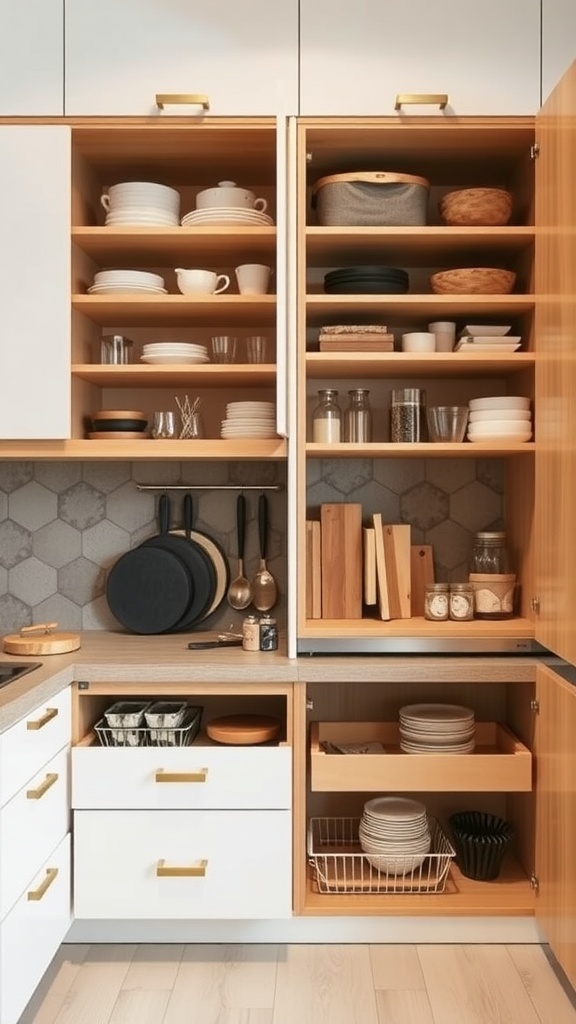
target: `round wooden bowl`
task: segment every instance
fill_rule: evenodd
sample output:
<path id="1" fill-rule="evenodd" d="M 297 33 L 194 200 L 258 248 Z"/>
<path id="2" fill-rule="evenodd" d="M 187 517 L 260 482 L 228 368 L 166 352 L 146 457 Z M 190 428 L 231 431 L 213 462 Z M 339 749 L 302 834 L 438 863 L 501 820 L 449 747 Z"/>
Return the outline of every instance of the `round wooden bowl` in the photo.
<path id="1" fill-rule="evenodd" d="M 500 226 L 508 224 L 512 211 L 512 194 L 506 190 L 494 188 L 473 188 L 458 190 L 448 193 L 440 200 L 438 208 L 443 223 L 450 226 Z"/>
<path id="2" fill-rule="evenodd" d="M 437 294 L 509 294 L 513 289 L 516 279 L 516 273 L 496 268 L 463 268 L 439 272 L 430 276 L 430 284 L 433 292 Z"/>

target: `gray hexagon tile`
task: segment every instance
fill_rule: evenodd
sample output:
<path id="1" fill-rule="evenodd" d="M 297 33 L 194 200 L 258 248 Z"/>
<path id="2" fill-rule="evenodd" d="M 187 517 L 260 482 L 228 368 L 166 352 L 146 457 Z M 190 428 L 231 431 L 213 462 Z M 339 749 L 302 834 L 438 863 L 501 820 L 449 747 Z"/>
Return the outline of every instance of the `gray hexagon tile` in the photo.
<path id="1" fill-rule="evenodd" d="M 55 520 L 34 533 L 32 546 L 34 555 L 43 562 L 53 567 L 58 568 L 72 561 L 81 554 L 82 542 L 82 535 L 80 531 L 61 520 Z"/>
<path id="2" fill-rule="evenodd" d="M 273 484 L 277 482 L 277 468 L 276 463 L 272 462 L 268 463 L 262 463 L 255 461 L 247 461 L 230 464 L 229 469 L 229 478 L 230 482 L 235 484 L 257 486 L 265 484 Z"/>
<path id="3" fill-rule="evenodd" d="M 7 634 L 17 632 L 24 626 L 32 624 L 32 608 L 18 599 L 11 594 L 4 594 L 0 599 L 0 632 Z"/>
<path id="4" fill-rule="evenodd" d="M 449 494 L 453 493 L 476 479 L 475 460 L 461 458 L 457 459 L 431 459 L 427 461 L 426 479 L 441 490 Z"/>
<path id="5" fill-rule="evenodd" d="M 504 460 L 500 459 L 481 459 L 476 461 L 476 476 L 479 482 L 485 485 L 500 494 L 504 492 L 505 466 Z"/>
<path id="6" fill-rule="evenodd" d="M 32 535 L 30 531 L 9 520 L 4 520 L 0 525 L 0 566 L 10 569 L 24 559 L 28 558 L 32 552 Z"/>
<path id="7" fill-rule="evenodd" d="M 80 557 L 62 568 L 58 572 L 58 591 L 77 605 L 84 606 L 104 592 L 106 574 L 102 568 L 84 557 Z"/>
<path id="8" fill-rule="evenodd" d="M 56 494 L 37 482 L 30 482 L 12 493 L 8 501 L 8 509 L 10 517 L 19 524 L 32 531 L 37 530 L 48 523 L 56 519 L 58 514 L 58 503 Z"/>
<path id="9" fill-rule="evenodd" d="M 82 530 L 94 525 L 106 517 L 106 503 L 104 495 L 99 491 L 83 482 L 80 482 L 61 494 L 58 503 L 59 517 L 77 529 Z"/>
<path id="10" fill-rule="evenodd" d="M 194 526 L 211 534 L 224 534 L 229 533 L 236 528 L 236 500 L 239 492 L 233 491 L 209 491 L 193 496 L 193 520 Z"/>
<path id="11" fill-rule="evenodd" d="M 450 503 L 450 518 L 472 532 L 488 528 L 487 525 L 501 515 L 501 498 L 496 492 L 475 480 L 451 496 Z"/>
<path id="12" fill-rule="evenodd" d="M 376 511 L 381 513 L 383 523 L 399 523 L 400 507 L 400 497 L 379 484 L 373 479 L 364 485 L 358 488 L 350 498 L 350 501 L 361 503 L 363 518 L 366 523 Z"/>
<path id="13" fill-rule="evenodd" d="M 444 520 L 427 532 L 427 542 L 433 545 L 434 562 L 437 569 L 443 566 L 452 571 L 458 566 L 469 563 L 472 545 L 472 535 L 461 526 L 448 520 Z M 445 581 L 442 576 L 438 576 L 439 581 Z"/>
<path id="14" fill-rule="evenodd" d="M 94 463 L 86 463 L 83 468 L 82 476 L 84 481 L 96 490 L 102 493 L 107 494 L 121 486 L 131 479 L 131 468 L 130 464 L 121 462 L 116 463 L 110 462 L 96 462 Z"/>
<path id="15" fill-rule="evenodd" d="M 72 462 L 50 463 L 45 463 L 39 462 L 34 465 L 34 477 L 36 481 L 51 490 L 57 493 L 61 493 L 69 489 L 81 479 L 82 473 L 82 468 L 80 463 Z"/>
<path id="16" fill-rule="evenodd" d="M 323 480 L 341 495 L 347 496 L 347 500 L 352 500 L 349 496 L 360 487 L 366 485 L 373 477 L 373 461 L 368 459 L 355 459 L 347 460 L 336 459 L 334 460 L 323 460 Z"/>
<path id="17" fill-rule="evenodd" d="M 96 564 L 107 568 L 121 555 L 130 550 L 130 534 L 106 519 L 82 532 L 82 553 L 87 559 Z"/>
<path id="18" fill-rule="evenodd" d="M 425 461 L 421 459 L 384 459 L 382 460 L 375 460 L 373 474 L 375 480 L 398 495 L 403 494 L 425 478 Z"/>
<path id="19" fill-rule="evenodd" d="M 8 495 L 2 491 L 0 491 L 0 521 L 4 519 L 8 516 Z"/>
<path id="20" fill-rule="evenodd" d="M 400 503 L 401 522 L 414 524 L 417 528 L 427 531 L 449 517 L 449 499 L 445 493 L 429 483 L 425 481 L 412 488 L 401 496 Z"/>
<path id="21" fill-rule="evenodd" d="M 117 631 L 119 628 L 119 624 L 111 612 L 107 603 L 105 595 L 101 595 L 83 606 L 81 610 L 81 628 L 84 630 L 102 630 Z"/>
<path id="22" fill-rule="evenodd" d="M 106 501 L 106 515 L 100 518 L 106 518 L 130 534 L 147 524 L 154 518 L 155 500 L 155 492 L 139 492 L 133 482 L 128 482 L 109 494 Z"/>
<path id="23" fill-rule="evenodd" d="M 37 558 L 31 557 L 21 562 L 9 571 L 8 582 L 10 593 L 24 603 L 32 606 L 57 592 L 57 573 L 54 568 L 42 562 Z"/>
<path id="24" fill-rule="evenodd" d="M 31 462 L 0 462 L 0 489 L 8 494 L 21 487 L 32 480 L 34 475 L 34 464 Z"/>
<path id="25" fill-rule="evenodd" d="M 33 607 L 33 614 L 34 622 L 57 622 L 59 630 L 78 630 L 82 628 L 82 610 L 78 605 L 68 599 L 61 594 L 55 594 Z"/>
<path id="26" fill-rule="evenodd" d="M 182 484 L 195 485 L 205 485 L 212 486 L 231 482 L 230 477 L 230 468 L 228 463 L 222 462 L 216 462 L 208 465 L 204 464 L 200 465 L 196 462 L 192 460 L 188 460 L 181 463 L 179 467 L 179 475 L 178 482 Z M 248 483 L 247 479 L 241 482 Z M 261 480 L 258 482 L 265 482 Z"/>

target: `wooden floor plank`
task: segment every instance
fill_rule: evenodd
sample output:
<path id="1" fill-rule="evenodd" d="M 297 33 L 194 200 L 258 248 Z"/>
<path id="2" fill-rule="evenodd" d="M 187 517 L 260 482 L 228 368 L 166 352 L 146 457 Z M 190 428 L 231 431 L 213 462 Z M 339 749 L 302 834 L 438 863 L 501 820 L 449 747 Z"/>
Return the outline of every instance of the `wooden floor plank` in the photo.
<path id="1" fill-rule="evenodd" d="M 136 990 L 121 990 L 109 1020 L 109 1024 L 163 1024 L 166 1009 L 170 995 L 170 991 L 148 991 L 140 989 Z"/>
<path id="2" fill-rule="evenodd" d="M 91 947 L 87 945 L 62 945 L 58 951 L 34 995 L 21 1018 L 19 1024 L 52 1024 L 61 1008 L 65 998 L 79 971 Z"/>
<path id="3" fill-rule="evenodd" d="M 163 1024 L 238 1024 L 243 1018 L 248 1021 L 258 1020 L 250 1015 L 259 1010 L 272 1011 L 275 997 L 277 947 L 273 945 L 198 945 L 186 946 L 178 971 Z M 190 1016 L 190 1007 L 194 1007 L 194 1015 Z M 261 1024 L 269 1024 L 265 1017 Z"/>
<path id="4" fill-rule="evenodd" d="M 576 1024 L 576 1007 L 566 994 L 556 976 L 542 948 L 537 945 L 511 945 L 507 948 L 543 1024 Z"/>
<path id="5" fill-rule="evenodd" d="M 279 952 L 277 989 L 274 1010 L 274 1024 L 373 1024 L 378 1024 L 378 1019 L 368 945 L 288 945 Z"/>
<path id="6" fill-rule="evenodd" d="M 174 985 L 184 950 L 184 945 L 170 944 L 139 945 L 122 984 L 122 990 L 171 991 Z"/>
<path id="7" fill-rule="evenodd" d="M 384 991 L 380 990 L 376 992 L 377 1007 L 379 1016 L 379 1024 L 435 1024 L 427 993 L 422 990 L 390 990 Z"/>
<path id="8" fill-rule="evenodd" d="M 407 944 L 402 945 L 386 944 L 370 945 L 369 950 L 375 990 L 417 990 L 426 989 L 421 966 L 416 946 Z"/>
<path id="9" fill-rule="evenodd" d="M 108 1024 L 115 1004 L 136 949 L 136 945 L 125 945 L 104 944 L 92 945 L 64 1000 L 61 1008 L 54 1019 L 53 1024 Z"/>

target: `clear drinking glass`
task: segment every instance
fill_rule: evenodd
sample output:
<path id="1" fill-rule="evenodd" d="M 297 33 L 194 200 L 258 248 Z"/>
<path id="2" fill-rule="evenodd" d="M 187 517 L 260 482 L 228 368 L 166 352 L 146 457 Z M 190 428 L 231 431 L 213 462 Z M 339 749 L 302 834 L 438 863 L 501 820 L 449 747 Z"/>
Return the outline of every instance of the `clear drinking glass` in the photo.
<path id="1" fill-rule="evenodd" d="M 251 336 L 246 339 L 247 360 L 249 364 L 262 363 L 266 362 L 267 346 L 267 338 L 264 336 Z"/>
<path id="2" fill-rule="evenodd" d="M 170 438 L 176 437 L 177 433 L 175 412 L 171 411 L 158 411 L 153 413 L 152 418 L 151 436 L 155 439 Z"/>
<path id="3" fill-rule="evenodd" d="M 214 362 L 222 364 L 226 364 L 233 363 L 235 359 L 237 341 L 236 337 L 230 336 L 215 336 L 211 338 L 212 352 L 212 357 Z"/>

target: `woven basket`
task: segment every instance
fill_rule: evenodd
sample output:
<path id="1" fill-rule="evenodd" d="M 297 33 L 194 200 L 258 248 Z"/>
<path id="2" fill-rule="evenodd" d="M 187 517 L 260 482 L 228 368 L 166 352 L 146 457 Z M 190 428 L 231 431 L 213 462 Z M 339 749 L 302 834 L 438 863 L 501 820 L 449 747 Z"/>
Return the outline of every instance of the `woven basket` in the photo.
<path id="1" fill-rule="evenodd" d="M 512 194 L 505 190 L 494 188 L 473 188 L 458 190 L 448 193 L 441 199 L 438 206 L 441 218 L 444 224 L 452 226 L 499 226 L 506 225 L 510 218 L 512 210 Z"/>
<path id="2" fill-rule="evenodd" d="M 430 284 L 433 292 L 437 294 L 509 294 L 513 289 L 516 279 L 516 273 L 496 268 L 463 268 L 439 272 L 430 276 Z"/>

